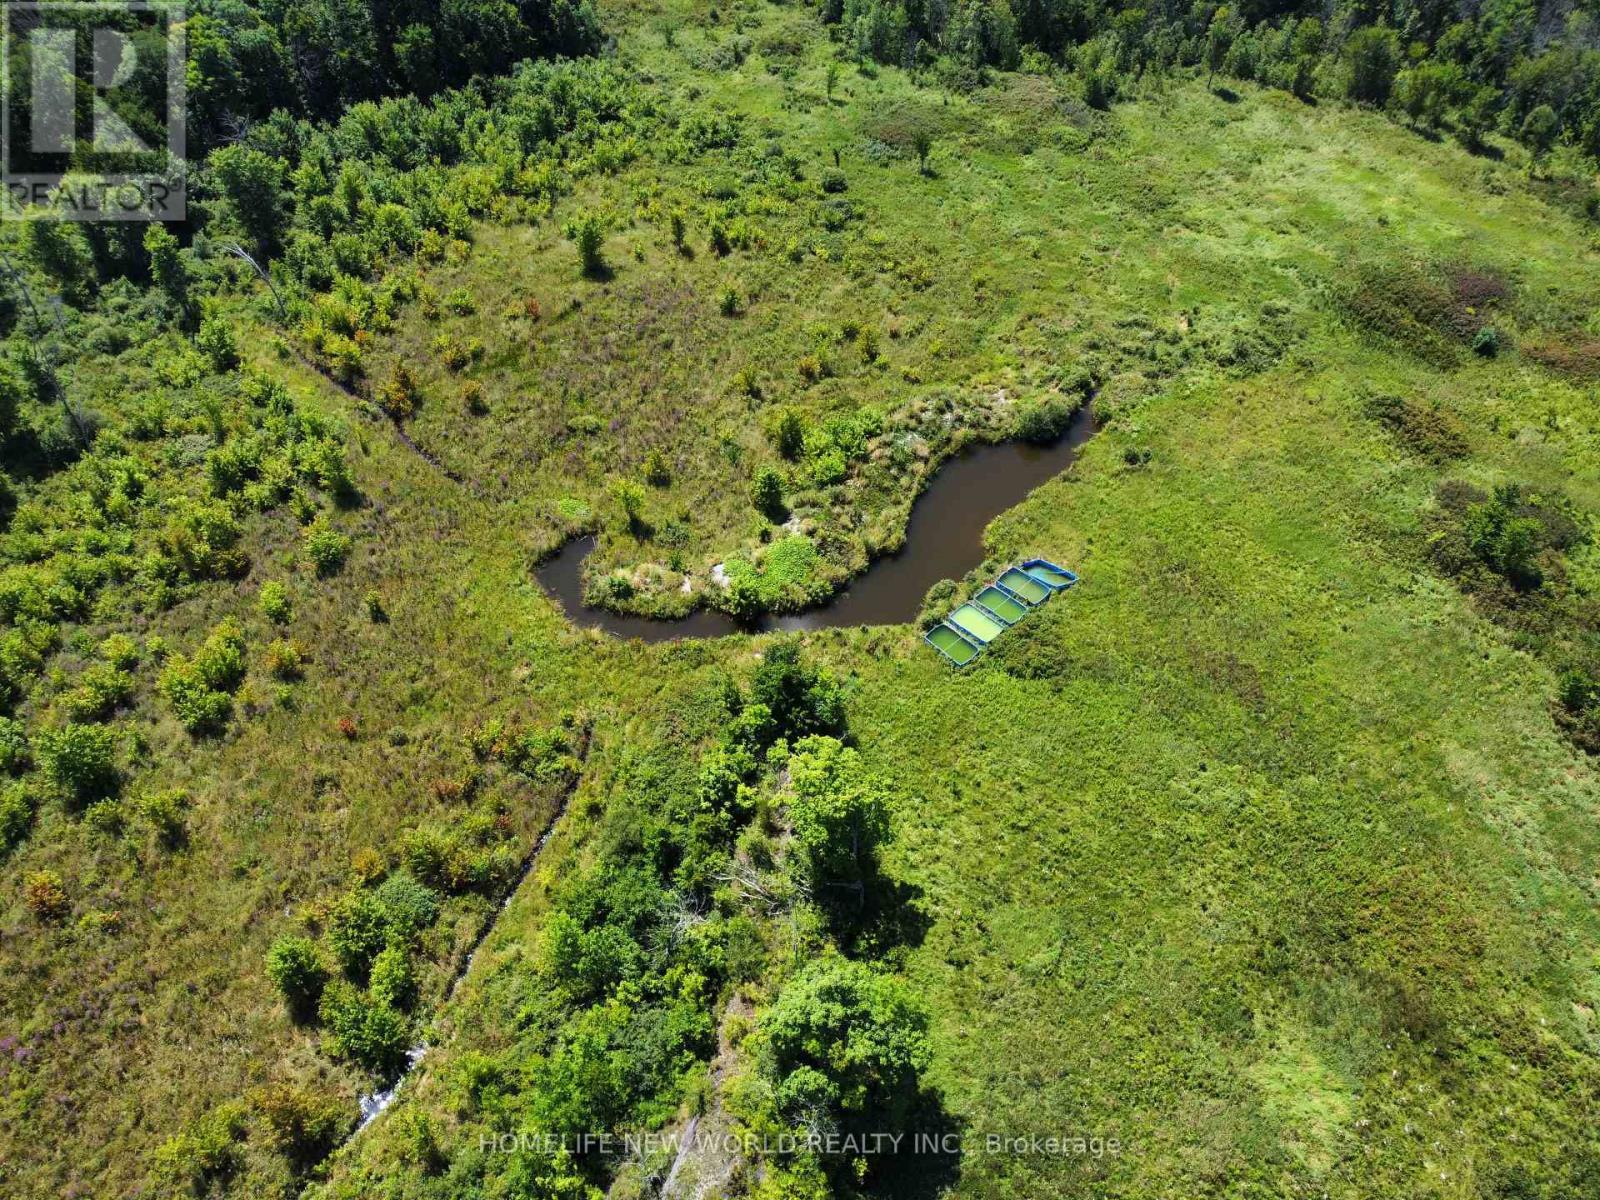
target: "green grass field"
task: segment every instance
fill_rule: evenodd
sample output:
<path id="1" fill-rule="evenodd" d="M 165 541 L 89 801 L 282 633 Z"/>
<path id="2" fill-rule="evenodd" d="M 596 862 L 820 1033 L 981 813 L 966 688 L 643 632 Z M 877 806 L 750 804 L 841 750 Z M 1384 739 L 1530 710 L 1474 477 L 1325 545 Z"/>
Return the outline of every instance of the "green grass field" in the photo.
<path id="1" fill-rule="evenodd" d="M 721 601 L 713 567 L 759 572 L 769 607 L 821 598 L 900 540 L 915 491 L 965 440 L 1009 437 L 1029 408 L 1091 390 L 1102 427 L 1073 468 L 996 521 L 964 597 L 1013 561 L 1040 554 L 1082 576 L 957 672 L 907 626 L 806 634 L 806 654 L 842 680 L 853 743 L 893 797 L 885 867 L 914 918 L 870 946 L 930 1014 L 928 1081 L 969 1146 L 947 1181 L 963 1197 L 1572 1197 L 1600 1188 L 1600 956 L 1600 773 L 1552 717 L 1566 656 L 1591 627 L 1600 552 L 1578 544 L 1554 568 L 1566 598 L 1536 623 L 1488 604 L 1437 569 L 1437 483 L 1518 481 L 1590 521 L 1600 506 L 1600 394 L 1565 352 L 1599 335 L 1596 227 L 1545 201 L 1518 168 L 1412 135 L 1380 116 L 1246 88 L 1231 102 L 1194 83 L 1154 85 L 1108 114 L 1085 108 L 1059 78 L 1004 73 L 973 94 L 948 94 L 889 67 L 825 78 L 833 49 L 806 10 L 745 5 L 607 13 L 622 63 L 661 104 L 736 127 L 733 145 L 675 155 L 658 146 L 590 176 L 543 221 L 477 224 L 470 255 L 422 268 L 423 294 L 367 352 L 372 381 L 412 370 L 422 399 L 404 431 L 305 365 L 255 304 L 235 306 L 246 362 L 344 426 L 361 505 L 337 516 L 355 548 L 337 575 L 310 571 L 288 512 L 250 518 L 251 570 L 161 612 L 83 621 L 37 707 L 64 693 L 103 636 L 124 627 L 188 655 L 224 617 L 241 621 L 252 663 L 225 736 L 195 741 L 157 697 L 154 660 L 142 665 L 123 730 L 143 789 L 186 787 L 193 797 L 185 845 L 162 853 L 49 806 L 4 864 L 0 1191 L 21 1196 L 136 1195 L 167 1145 L 224 1107 L 286 1082 L 336 1097 L 343 1116 L 330 1160 L 301 1169 L 246 1115 L 231 1166 L 197 1181 L 196 1196 L 586 1195 L 512 1182 L 476 1149 L 495 1112 L 462 1099 L 491 1062 L 505 1092 L 533 1091 L 561 1019 L 538 988 L 550 916 L 565 883 L 633 847 L 629 823 L 648 788 L 692 790 L 694 763 L 720 733 L 707 697 L 777 643 L 770 636 L 646 646 L 573 629 L 535 583 L 531 566 L 576 531 L 597 531 L 590 594 L 616 609 L 663 613 Z M 393 868 L 413 830 L 493 816 L 496 843 L 520 862 L 564 802 L 564 789 L 474 752 L 469 737 L 495 718 L 546 731 L 563 721 L 592 731 L 570 805 L 503 915 L 495 886 L 453 894 L 420 945 L 413 1028 L 431 1049 L 391 1113 L 346 1142 L 370 1074 L 325 1051 L 322 1029 L 290 1021 L 262 964 L 278 936 L 321 929 L 367 857 Z M 757 1056 L 740 1031 L 828 939 L 789 910 L 761 922 L 766 967 L 716 997 L 717 1038 L 681 1063 L 637 1120 L 679 1130 L 690 1112 L 747 1120 Z M 310 662 L 284 699 L 258 660 L 277 633 L 257 604 L 263 581 L 285 582 Z M 1114 1137 L 1115 1155 L 982 1153 L 984 1135 Z M 68 879 L 72 919 L 41 927 L 16 881 L 48 869 Z M 604 216 L 606 277 L 584 278 L 562 222 L 583 210 Z M 763 466 L 783 473 L 785 514 L 758 513 L 750 489 Z M 787 459 L 773 434 L 783 410 L 798 412 L 811 440 Z M 1403 397 L 1436 425 L 1378 420 L 1379 397 Z M 485 926 L 484 951 L 448 1001 L 449 982 Z M 638 520 L 623 512 L 619 479 L 643 490 Z M 1494 358 L 1470 348 L 1486 324 L 1503 339 Z M 915 129 L 933 132 L 927 172 L 912 149 Z M 414 1146 L 425 1117 L 444 1165 Z M 615 1194 L 647 1194 L 626 1170 Z"/>

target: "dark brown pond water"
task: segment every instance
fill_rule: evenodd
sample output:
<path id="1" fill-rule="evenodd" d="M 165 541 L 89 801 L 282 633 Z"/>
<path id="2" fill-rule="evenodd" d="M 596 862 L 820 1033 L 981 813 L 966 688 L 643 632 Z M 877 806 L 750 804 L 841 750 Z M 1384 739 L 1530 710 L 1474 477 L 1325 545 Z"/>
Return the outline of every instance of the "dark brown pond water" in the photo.
<path id="1" fill-rule="evenodd" d="M 1086 405 L 1057 442 L 1045 446 L 1014 442 L 973 447 L 946 462 L 914 503 L 901 552 L 875 560 L 864 574 L 826 604 L 803 613 L 764 618 L 753 625 L 742 625 L 724 614 L 700 610 L 678 621 L 619 615 L 583 605 L 583 562 L 595 546 L 593 537 L 577 538 L 535 570 L 540 584 L 559 601 L 574 624 L 651 642 L 767 631 L 907 623 L 915 619 L 928 589 L 941 579 L 958 579 L 983 560 L 982 532 L 996 516 L 1020 503 L 1033 489 L 1068 467 L 1094 431 L 1092 414 Z"/>

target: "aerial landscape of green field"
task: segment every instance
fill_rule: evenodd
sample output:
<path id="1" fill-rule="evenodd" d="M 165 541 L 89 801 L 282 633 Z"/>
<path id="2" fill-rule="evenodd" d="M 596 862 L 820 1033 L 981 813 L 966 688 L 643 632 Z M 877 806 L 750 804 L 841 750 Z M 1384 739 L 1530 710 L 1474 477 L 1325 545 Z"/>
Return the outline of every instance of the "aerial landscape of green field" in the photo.
<path id="1" fill-rule="evenodd" d="M 880 1197 L 1579 1199 L 1600 1196 L 1600 21 L 1594 0 L 1139 6 L 1078 0 L 450 0 L 191 0 L 188 5 L 7 5 L 0 340 L 0 1197 L 537 1200 Z M 143 172 L 163 144 L 182 210 L 104 216 L 68 202 L 89 180 Z M 65 95 L 68 144 L 52 150 L 50 104 Z"/>

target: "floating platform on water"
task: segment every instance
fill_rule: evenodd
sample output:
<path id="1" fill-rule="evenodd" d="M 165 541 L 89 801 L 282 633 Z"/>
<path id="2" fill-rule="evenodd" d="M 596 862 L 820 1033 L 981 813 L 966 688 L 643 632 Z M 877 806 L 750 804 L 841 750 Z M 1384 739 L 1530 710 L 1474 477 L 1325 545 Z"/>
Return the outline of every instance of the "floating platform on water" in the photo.
<path id="1" fill-rule="evenodd" d="M 1079 582 L 1077 574 L 1044 559 L 1032 558 L 1010 568 L 926 633 L 924 640 L 957 668 L 968 666 L 988 644 L 1026 616 L 1028 612 Z"/>

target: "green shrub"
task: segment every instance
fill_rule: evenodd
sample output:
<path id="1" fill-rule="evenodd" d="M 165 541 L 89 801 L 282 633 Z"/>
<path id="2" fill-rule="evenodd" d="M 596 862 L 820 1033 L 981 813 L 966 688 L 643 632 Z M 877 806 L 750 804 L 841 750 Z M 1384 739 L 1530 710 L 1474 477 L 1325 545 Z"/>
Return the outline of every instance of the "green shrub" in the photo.
<path id="1" fill-rule="evenodd" d="M 0 772 L 13 775 L 19 774 L 32 764 L 32 755 L 25 727 L 20 721 L 7 717 L 0 717 Z"/>
<path id="2" fill-rule="evenodd" d="M 889 832 L 887 808 L 881 787 L 868 777 L 857 752 L 831 737 L 813 736 L 798 741 L 788 762 L 792 792 L 787 805 L 800 862 L 816 890 L 833 883 L 860 886 L 874 870 L 879 847 Z"/>
<path id="3" fill-rule="evenodd" d="M 1492 358 L 1497 356 L 1501 347 L 1500 338 L 1495 328 L 1491 326 L 1485 326 L 1477 332 L 1473 339 L 1472 346 L 1474 353 L 1481 357 Z"/>
<path id="4" fill-rule="evenodd" d="M 264 655 L 264 664 L 268 672 L 272 677 L 281 681 L 292 681 L 301 679 L 307 655 L 302 647 L 296 642 L 290 639 L 276 639 L 266 647 Z"/>
<path id="5" fill-rule="evenodd" d="M 5 856 L 26 837 L 33 824 L 35 807 L 32 795 L 23 783 L 13 783 L 0 790 L 0 857 Z"/>
<path id="6" fill-rule="evenodd" d="M 585 211 L 570 219 L 564 227 L 565 234 L 577 247 L 582 272 L 585 276 L 598 277 L 605 273 L 606 266 L 603 254 L 604 227 L 599 217 L 594 213 Z"/>
<path id="7" fill-rule="evenodd" d="M 644 471 L 646 482 L 655 487 L 666 487 L 671 483 L 672 473 L 667 457 L 661 449 L 655 447 L 649 453 L 646 459 Z"/>
<path id="8" fill-rule="evenodd" d="M 328 1048 L 335 1056 L 349 1059 L 384 1079 L 393 1079 L 405 1068 L 409 1046 L 409 1029 L 405 1018 L 390 1006 L 368 997 L 344 981 L 334 980 L 324 990 L 318 1010 L 320 1019 L 328 1031 Z"/>
<path id="9" fill-rule="evenodd" d="M 95 664 L 85 669 L 78 677 L 78 686 L 62 698 L 63 707 L 69 718 L 78 721 L 96 721 L 106 719 L 120 706 L 130 702 L 134 691 L 134 682 L 131 675 L 104 664 Z"/>
<path id="10" fill-rule="evenodd" d="M 416 979 L 409 951 L 403 945 L 389 945 L 378 954 L 372 964 L 369 988 L 370 996 L 380 1004 L 402 1011 L 410 1007 L 416 995 Z"/>
<path id="11" fill-rule="evenodd" d="M 98 651 L 101 657 L 114 668 L 121 671 L 128 671 L 139 664 L 141 656 L 138 644 L 130 635 L 118 633 L 109 636 L 101 642 Z"/>
<path id="12" fill-rule="evenodd" d="M 46 778 L 66 795 L 70 803 L 79 806 L 115 791 L 120 781 L 120 773 L 116 764 L 116 740 L 111 729 L 93 725 L 70 723 L 59 729 L 40 733 L 38 740 L 39 758 Z"/>
<path id="13" fill-rule="evenodd" d="M 262 585 L 258 597 L 258 610 L 271 622 L 281 625 L 288 624 L 293 618 L 293 605 L 287 588 L 283 583 L 276 581 L 268 581 Z"/>
<path id="14" fill-rule="evenodd" d="M 250 1098 L 266 1145 L 283 1156 L 298 1169 L 307 1168 L 327 1156 L 349 1128 L 350 1112 L 337 1096 L 287 1084 L 276 1084 L 256 1090 Z"/>
<path id="15" fill-rule="evenodd" d="M 335 573 L 341 568 L 351 549 L 351 539 L 320 519 L 307 529 L 305 537 L 305 554 L 320 576 L 326 577 Z"/>
<path id="16" fill-rule="evenodd" d="M 822 174 L 820 182 L 821 189 L 824 193 L 837 194 L 845 192 L 848 186 L 846 177 L 843 171 L 836 168 L 825 168 Z"/>
<path id="17" fill-rule="evenodd" d="M 229 692 L 235 691 L 246 675 L 246 644 L 242 627 L 231 617 L 217 624 L 193 657 L 192 664 L 201 681 L 209 688 Z"/>
<path id="18" fill-rule="evenodd" d="M 357 980 L 366 980 L 374 959 L 387 944 L 390 928 L 388 915 L 382 903 L 370 891 L 356 890 L 343 897 L 329 915 L 327 934 L 329 943 L 341 968 L 348 977 Z"/>
<path id="19" fill-rule="evenodd" d="M 147 792 L 138 800 L 137 809 L 160 845 L 168 849 L 176 849 L 184 843 L 187 837 L 185 817 L 190 803 L 189 793 L 185 789 L 175 788 Z"/>
<path id="20" fill-rule="evenodd" d="M 178 657 L 171 661 L 160 677 L 157 688 L 170 705 L 176 718 L 186 731 L 195 735 L 220 732 L 226 725 L 232 713 L 232 698 L 228 693 L 208 687 L 197 669 L 188 660 Z"/>
<path id="21" fill-rule="evenodd" d="M 1035 400 L 1019 407 L 1015 428 L 1016 437 L 1036 443 L 1049 443 L 1060 437 L 1069 427 L 1078 407 L 1074 400 L 1054 396 Z"/>
<path id="22" fill-rule="evenodd" d="M 759 470 L 752 484 L 751 497 L 753 506 L 767 518 L 776 522 L 782 520 L 786 516 L 782 475 L 774 468 L 767 465 Z"/>
<path id="23" fill-rule="evenodd" d="M 388 416 L 397 421 L 408 419 L 414 415 L 420 403 L 420 386 L 411 370 L 403 363 L 395 365 L 388 380 L 379 387 L 375 398 L 379 406 Z"/>
<path id="24" fill-rule="evenodd" d="M 1558 697 L 1561 704 L 1569 713 L 1578 714 L 1590 709 L 1600 707 L 1600 681 L 1586 669 L 1574 667 L 1563 672 L 1558 680 Z"/>
<path id="25" fill-rule="evenodd" d="M 430 926 L 439 916 L 440 900 L 437 892 L 419 881 L 407 871 L 401 870 L 393 873 L 379 885 L 374 894 L 384 913 L 391 930 L 400 936 L 410 938 Z"/>
<path id="26" fill-rule="evenodd" d="M 843 453 L 838 448 L 829 448 L 811 460 L 807 467 L 807 471 L 813 484 L 819 487 L 827 487 L 843 482 L 848 473 L 848 464 Z"/>
<path id="27" fill-rule="evenodd" d="M 768 648 L 752 679 L 751 702 L 765 706 L 774 722 L 774 735 L 793 740 L 812 734 L 841 736 L 845 728 L 844 697 L 838 683 L 826 671 L 806 665 L 795 642 L 785 642 Z"/>
<path id="28" fill-rule="evenodd" d="M 240 1142 L 245 1132 L 245 1112 L 241 1105 L 230 1103 L 222 1106 L 198 1120 L 166 1142 L 155 1153 L 154 1174 L 170 1194 L 207 1195 L 212 1184 L 229 1176 L 238 1168 L 241 1160 Z"/>
<path id="29" fill-rule="evenodd" d="M 209 314 L 203 320 L 195 338 L 196 345 L 206 357 L 214 370 L 221 372 L 232 370 L 239 362 L 238 349 L 232 328 L 224 317 L 219 314 Z"/>
<path id="30" fill-rule="evenodd" d="M 328 981 L 329 973 L 314 942 L 302 936 L 284 936 L 275 941 L 268 953 L 266 965 L 268 977 L 279 990 L 291 1012 L 300 1019 L 315 1011 Z"/>
<path id="31" fill-rule="evenodd" d="M 104 836 L 112 838 L 120 837 L 126 827 L 126 815 L 121 801 L 115 797 L 99 800 L 89 805 L 83 814 L 84 824 Z"/>
<path id="32" fill-rule="evenodd" d="M 804 450 L 806 429 L 804 418 L 798 410 L 792 407 L 785 407 L 779 413 L 772 427 L 771 438 L 774 448 L 784 458 L 792 461 L 798 459 Z"/>

